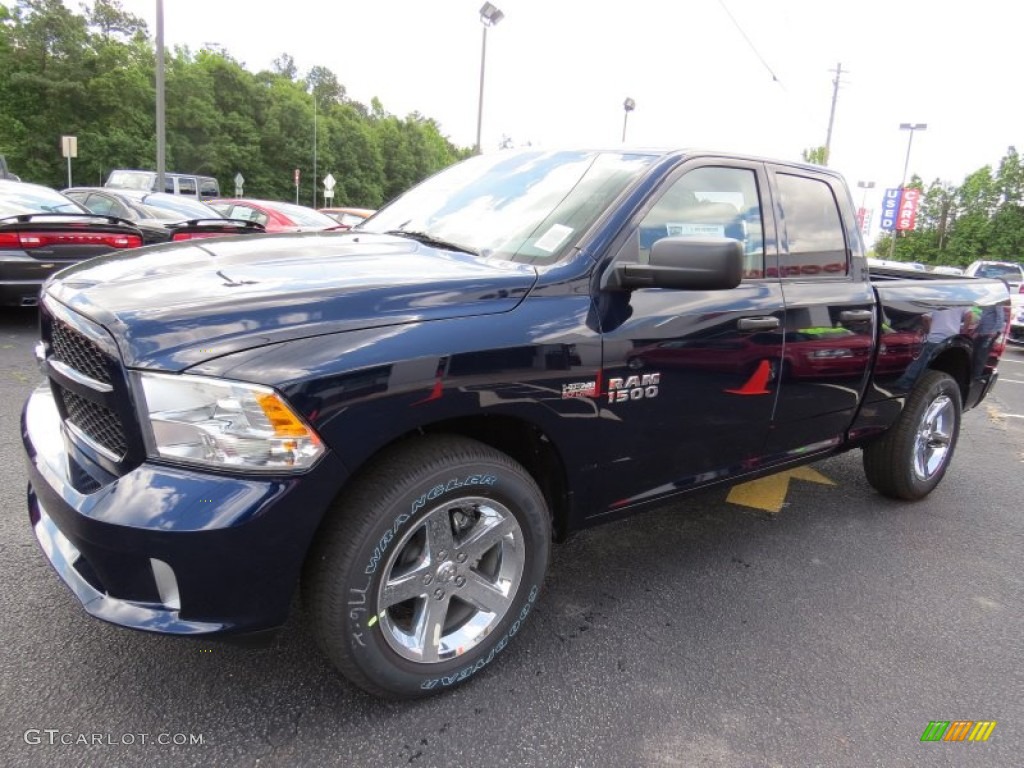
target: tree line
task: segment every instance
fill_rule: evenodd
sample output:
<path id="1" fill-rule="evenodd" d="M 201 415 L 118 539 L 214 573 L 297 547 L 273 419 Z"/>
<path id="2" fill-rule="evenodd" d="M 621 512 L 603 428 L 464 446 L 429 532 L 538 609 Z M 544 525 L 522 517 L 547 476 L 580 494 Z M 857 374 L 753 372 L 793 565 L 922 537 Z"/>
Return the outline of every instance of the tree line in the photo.
<path id="1" fill-rule="evenodd" d="M 895 255 L 898 260 L 919 262 L 928 265 L 965 266 L 977 259 L 1024 262 L 1024 164 L 1016 148 L 1011 145 L 995 170 L 987 165 L 968 175 L 959 186 L 936 178 L 926 187 L 918 175 L 906 186 L 920 190 L 922 194 L 915 230 L 896 234 Z M 884 233 L 877 241 L 874 250 L 880 255 L 888 255 L 893 236 Z"/>
<path id="2" fill-rule="evenodd" d="M 388 113 L 376 98 L 368 106 L 349 98 L 337 76 L 326 67 L 315 66 L 301 77 L 293 57 L 283 53 L 269 70 L 252 73 L 223 49 L 193 51 L 178 46 L 165 52 L 166 170 L 216 176 L 225 195 L 233 191 L 235 174 L 242 173 L 246 196 L 286 200 L 295 198 L 294 169 L 301 170 L 301 204 L 312 205 L 315 187 L 329 171 L 336 179 L 334 204 L 376 208 L 434 172 L 472 153 L 450 143 L 434 120 L 417 113 L 400 118 Z M 20 0 L 12 7 L 0 6 L 0 151 L 20 178 L 60 189 L 66 186 L 66 163 L 60 152 L 62 134 L 78 136 L 78 158 L 72 161 L 75 185 L 101 185 L 113 168 L 155 169 L 155 47 L 143 20 L 125 11 L 118 0 L 96 0 L 76 14 L 60 0 Z M 313 179 L 314 113 L 316 124 L 317 179 Z"/>

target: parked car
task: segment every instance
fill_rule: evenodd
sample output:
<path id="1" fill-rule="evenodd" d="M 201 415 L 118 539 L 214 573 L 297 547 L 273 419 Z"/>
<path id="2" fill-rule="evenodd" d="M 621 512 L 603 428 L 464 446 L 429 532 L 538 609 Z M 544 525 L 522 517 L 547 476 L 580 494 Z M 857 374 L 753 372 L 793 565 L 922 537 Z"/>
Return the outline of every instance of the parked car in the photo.
<path id="1" fill-rule="evenodd" d="M 165 187 L 163 192 L 205 200 L 216 198 L 220 196 L 219 182 L 213 177 L 179 173 L 165 173 Z M 110 173 L 104 186 L 112 188 L 129 189 L 150 192 L 162 191 L 157 189 L 157 175 L 156 171 L 136 170 L 115 170 Z"/>
<path id="2" fill-rule="evenodd" d="M 229 218 L 255 222 L 265 227 L 267 233 L 284 232 L 296 232 L 332 229 L 340 229 L 338 221 L 312 208 L 288 203 L 247 198 L 245 199 L 221 199 L 208 201 L 211 206 Z"/>
<path id="3" fill-rule="evenodd" d="M 336 667 L 356 685 L 380 696 L 413 698 L 451 688 L 486 670 L 518 635 L 539 601 L 554 538 L 722 484 L 746 481 L 853 449 L 862 450 L 866 481 L 888 499 L 921 500 L 939 485 L 954 459 L 963 412 L 980 404 L 997 382 L 1009 301 L 1004 283 L 909 270 L 868 272 L 849 190 L 841 176 L 826 168 L 722 153 L 529 150 L 478 155 L 432 177 L 386 206 L 356 232 L 227 239 L 193 247 L 151 249 L 73 267 L 48 283 L 42 301 L 38 355 L 49 380 L 25 404 L 22 433 L 29 475 L 28 516 L 44 556 L 90 614 L 125 627 L 187 637 L 259 635 L 284 624 L 299 586 L 313 635 Z M 749 366 L 721 366 L 715 350 L 686 350 L 686 342 L 710 338 L 719 349 L 740 348 Z M 644 579 L 652 564 L 616 562 L 622 579 Z M 785 360 L 791 343 L 803 360 Z"/>
<path id="4" fill-rule="evenodd" d="M 939 266 L 935 266 L 932 270 L 934 273 L 946 275 L 964 275 L 964 269 L 959 267 L 951 266 L 941 265 Z"/>
<path id="5" fill-rule="evenodd" d="M 67 265 L 115 250 L 121 250 L 142 245 L 144 240 L 142 231 L 131 223 L 93 214 L 72 199 L 44 186 L 0 179 L 0 305 L 33 306 L 37 303 L 41 285 L 50 276 Z"/>
<path id="6" fill-rule="evenodd" d="M 194 219 L 223 219 L 223 214 L 196 200 L 165 193 L 152 193 L 134 190 L 93 187 L 76 187 L 63 190 L 63 194 L 75 200 L 93 213 L 114 216 L 133 222 L 145 229 L 154 231 L 153 242 L 162 242 L 168 239 L 165 234 L 168 224 Z"/>
<path id="7" fill-rule="evenodd" d="M 995 278 L 1002 279 L 1008 286 L 1014 308 L 1024 307 L 1024 266 L 1014 262 L 980 260 L 971 263 L 966 269 L 964 274 L 974 277 Z"/>
<path id="8" fill-rule="evenodd" d="M 1014 287 L 1024 282 L 1024 266 L 1013 262 L 979 260 L 971 263 L 964 272 L 968 276 L 1001 279 Z"/>
<path id="9" fill-rule="evenodd" d="M 333 218 L 346 229 L 351 228 L 361 223 L 371 216 L 376 212 L 374 209 L 354 208 L 348 207 L 328 207 L 319 209 L 319 211 Z"/>
<path id="10" fill-rule="evenodd" d="M 266 231 L 259 223 L 227 219 L 219 211 L 200 201 L 178 195 L 101 187 L 79 187 L 65 190 L 64 194 L 80 203 L 94 213 L 111 215 L 131 221 L 137 225 L 144 234 L 145 244 L 212 237 L 221 235 L 261 233 Z"/>
<path id="11" fill-rule="evenodd" d="M 867 258 L 867 264 L 871 267 L 878 267 L 896 269 L 902 269 L 916 271 L 925 271 L 926 269 L 923 264 L 916 262 L 909 262 L 894 260 L 871 258 Z"/>
<path id="12" fill-rule="evenodd" d="M 1009 330 L 1008 341 L 1016 346 L 1024 346 L 1024 305 L 1018 305 L 1013 308 Z"/>

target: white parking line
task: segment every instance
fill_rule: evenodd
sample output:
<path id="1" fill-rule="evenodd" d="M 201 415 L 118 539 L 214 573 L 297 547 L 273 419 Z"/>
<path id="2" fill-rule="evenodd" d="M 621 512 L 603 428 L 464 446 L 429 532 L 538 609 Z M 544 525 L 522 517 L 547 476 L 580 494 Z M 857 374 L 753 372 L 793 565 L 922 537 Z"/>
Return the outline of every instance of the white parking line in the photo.
<path id="1" fill-rule="evenodd" d="M 1001 377 L 998 381 L 1001 383 L 1024 384 L 1024 381 L 1010 379 Z"/>
<path id="2" fill-rule="evenodd" d="M 1024 419 L 1024 415 L 1012 414 L 1000 413 L 997 415 L 1001 418 L 1013 418 Z"/>
<path id="3" fill-rule="evenodd" d="M 1009 359 L 1005 357 L 1001 357 L 1000 364 L 1004 363 L 1011 364 L 1020 365 L 1024 365 L 1024 360 Z"/>

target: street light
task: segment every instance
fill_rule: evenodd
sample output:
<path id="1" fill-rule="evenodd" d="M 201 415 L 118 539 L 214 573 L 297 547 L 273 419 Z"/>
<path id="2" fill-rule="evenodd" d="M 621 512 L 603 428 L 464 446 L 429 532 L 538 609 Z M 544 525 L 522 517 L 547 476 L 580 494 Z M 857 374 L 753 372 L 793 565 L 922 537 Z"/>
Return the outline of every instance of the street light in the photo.
<path id="1" fill-rule="evenodd" d="M 927 124 L 921 123 L 901 123 L 899 127 L 902 130 L 909 131 L 909 135 L 903 175 L 901 181 L 899 189 L 902 196 L 908 170 L 914 132 L 917 131 L 923 131 L 927 129 Z M 894 254 L 896 235 L 896 230 L 894 230 L 892 236 L 889 255 L 891 260 Z"/>
<path id="2" fill-rule="evenodd" d="M 916 124 L 906 123 L 900 123 L 900 130 L 904 130 L 909 131 L 908 143 L 904 169 L 900 188 L 902 189 L 905 184 L 907 174 L 909 166 L 909 162 L 914 132 L 919 130 L 923 131 L 927 129 L 927 124 L 921 123 Z"/>
<path id="3" fill-rule="evenodd" d="M 483 26 L 478 111 L 476 143 L 476 153 L 480 155 L 481 149 L 482 116 L 483 108 L 486 52 L 487 36 L 488 28 L 497 24 L 504 18 L 504 13 L 490 2 L 485 2 L 480 11 L 480 20 Z"/>
<path id="4" fill-rule="evenodd" d="M 624 113 L 624 118 L 622 138 L 622 143 L 626 143 L 626 133 L 629 113 L 635 109 L 635 103 L 634 99 L 627 97 L 623 103 Z"/>

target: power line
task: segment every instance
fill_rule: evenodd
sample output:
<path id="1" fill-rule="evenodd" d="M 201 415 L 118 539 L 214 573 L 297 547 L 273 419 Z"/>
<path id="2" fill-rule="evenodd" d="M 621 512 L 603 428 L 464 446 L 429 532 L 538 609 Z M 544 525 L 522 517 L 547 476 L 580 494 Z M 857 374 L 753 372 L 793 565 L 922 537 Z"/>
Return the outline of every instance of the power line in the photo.
<path id="1" fill-rule="evenodd" d="M 744 30 L 725 4 L 724 0 L 719 0 L 719 3 L 736 28 L 745 40 L 750 48 L 754 53 L 771 76 L 773 81 L 779 84 L 779 86 L 785 90 L 784 85 L 771 68 L 756 47 L 751 39 Z"/>

